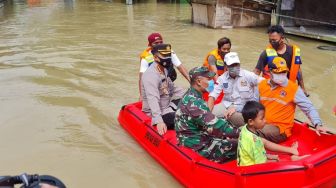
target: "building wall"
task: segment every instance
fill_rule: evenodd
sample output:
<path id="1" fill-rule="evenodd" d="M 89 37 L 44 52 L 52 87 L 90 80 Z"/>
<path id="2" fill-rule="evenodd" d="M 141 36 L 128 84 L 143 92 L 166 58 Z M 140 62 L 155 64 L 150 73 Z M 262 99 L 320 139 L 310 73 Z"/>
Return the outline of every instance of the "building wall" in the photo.
<path id="1" fill-rule="evenodd" d="M 254 1 L 238 0 L 207 0 L 192 0 L 192 14 L 193 22 L 205 25 L 209 27 L 218 28 L 242 27 L 266 26 L 270 25 L 271 17 L 269 13 L 267 14 L 261 13 L 259 12 L 271 11 L 270 5 L 260 4 Z"/>
<path id="2" fill-rule="evenodd" d="M 294 16 L 296 17 L 314 20 L 332 23 L 336 25 L 336 0 L 295 0 L 295 11 Z M 294 22 L 298 25 L 321 25 L 318 23 L 297 20 Z"/>

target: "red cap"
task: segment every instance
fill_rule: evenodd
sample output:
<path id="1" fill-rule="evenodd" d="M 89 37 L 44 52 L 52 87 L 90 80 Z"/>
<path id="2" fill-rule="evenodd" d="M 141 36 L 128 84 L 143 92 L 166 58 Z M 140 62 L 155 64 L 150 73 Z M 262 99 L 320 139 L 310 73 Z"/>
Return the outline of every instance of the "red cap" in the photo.
<path id="1" fill-rule="evenodd" d="M 161 41 L 163 40 L 161 34 L 159 33 L 153 33 L 149 35 L 148 38 L 148 43 L 149 41 L 148 46 L 151 46 L 152 43 L 158 40 L 162 40 Z"/>

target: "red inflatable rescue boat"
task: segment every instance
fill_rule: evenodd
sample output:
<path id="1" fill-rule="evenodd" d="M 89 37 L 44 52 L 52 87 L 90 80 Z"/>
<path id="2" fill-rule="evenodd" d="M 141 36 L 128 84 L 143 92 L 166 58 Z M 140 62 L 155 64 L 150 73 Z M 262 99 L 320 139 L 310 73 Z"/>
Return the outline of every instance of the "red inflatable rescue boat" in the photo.
<path id="1" fill-rule="evenodd" d="M 293 134 L 283 145 L 289 146 L 295 141 L 299 142 L 299 151 L 300 155 L 310 154 L 310 156 L 298 161 L 291 161 L 289 155 L 279 154 L 280 161 L 243 167 L 238 167 L 235 160 L 223 164 L 219 164 L 208 160 L 199 155 L 191 149 L 178 145 L 174 130 L 169 131 L 163 136 L 159 135 L 155 127 L 151 126 L 151 118 L 141 111 L 141 102 L 135 103 L 123 106 L 119 114 L 118 119 L 123 128 L 154 158 L 178 180 L 186 187 L 208 187 L 212 188 L 216 187 L 235 188 L 260 188 L 265 187 L 280 188 L 319 187 L 336 188 L 336 135 L 325 135 L 319 136 L 306 124 L 296 121 L 293 130 Z"/>

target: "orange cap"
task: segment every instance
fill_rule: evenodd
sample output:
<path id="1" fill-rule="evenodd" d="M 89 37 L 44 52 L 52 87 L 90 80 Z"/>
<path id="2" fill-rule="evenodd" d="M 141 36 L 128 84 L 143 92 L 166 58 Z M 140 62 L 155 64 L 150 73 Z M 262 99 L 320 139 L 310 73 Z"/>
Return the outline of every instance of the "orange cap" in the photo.
<path id="1" fill-rule="evenodd" d="M 289 70 L 286 63 L 285 59 L 284 59 L 280 57 L 275 57 L 272 62 L 270 66 L 269 67 L 272 72 L 277 73 L 288 72 Z"/>

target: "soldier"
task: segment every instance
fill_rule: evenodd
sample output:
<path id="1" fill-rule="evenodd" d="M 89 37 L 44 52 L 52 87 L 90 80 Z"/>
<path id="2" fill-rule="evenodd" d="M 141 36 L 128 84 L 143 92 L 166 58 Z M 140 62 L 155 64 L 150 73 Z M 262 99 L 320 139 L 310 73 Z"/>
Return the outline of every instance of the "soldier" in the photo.
<path id="1" fill-rule="evenodd" d="M 205 101 L 203 100 L 202 95 L 205 91 L 211 92 L 209 88 L 213 85 L 213 78 L 216 74 L 214 72 L 210 72 L 207 67 L 196 67 L 190 70 L 189 74 L 191 82 L 191 87 L 183 97 L 181 100 L 175 116 L 175 128 L 177 137 L 180 144 L 187 147 L 192 148 L 192 149 L 210 160 L 221 163 L 236 158 L 237 144 L 237 139 L 239 135 L 239 129 L 233 127 L 226 120 L 218 118 L 213 114 L 212 114 Z"/>

